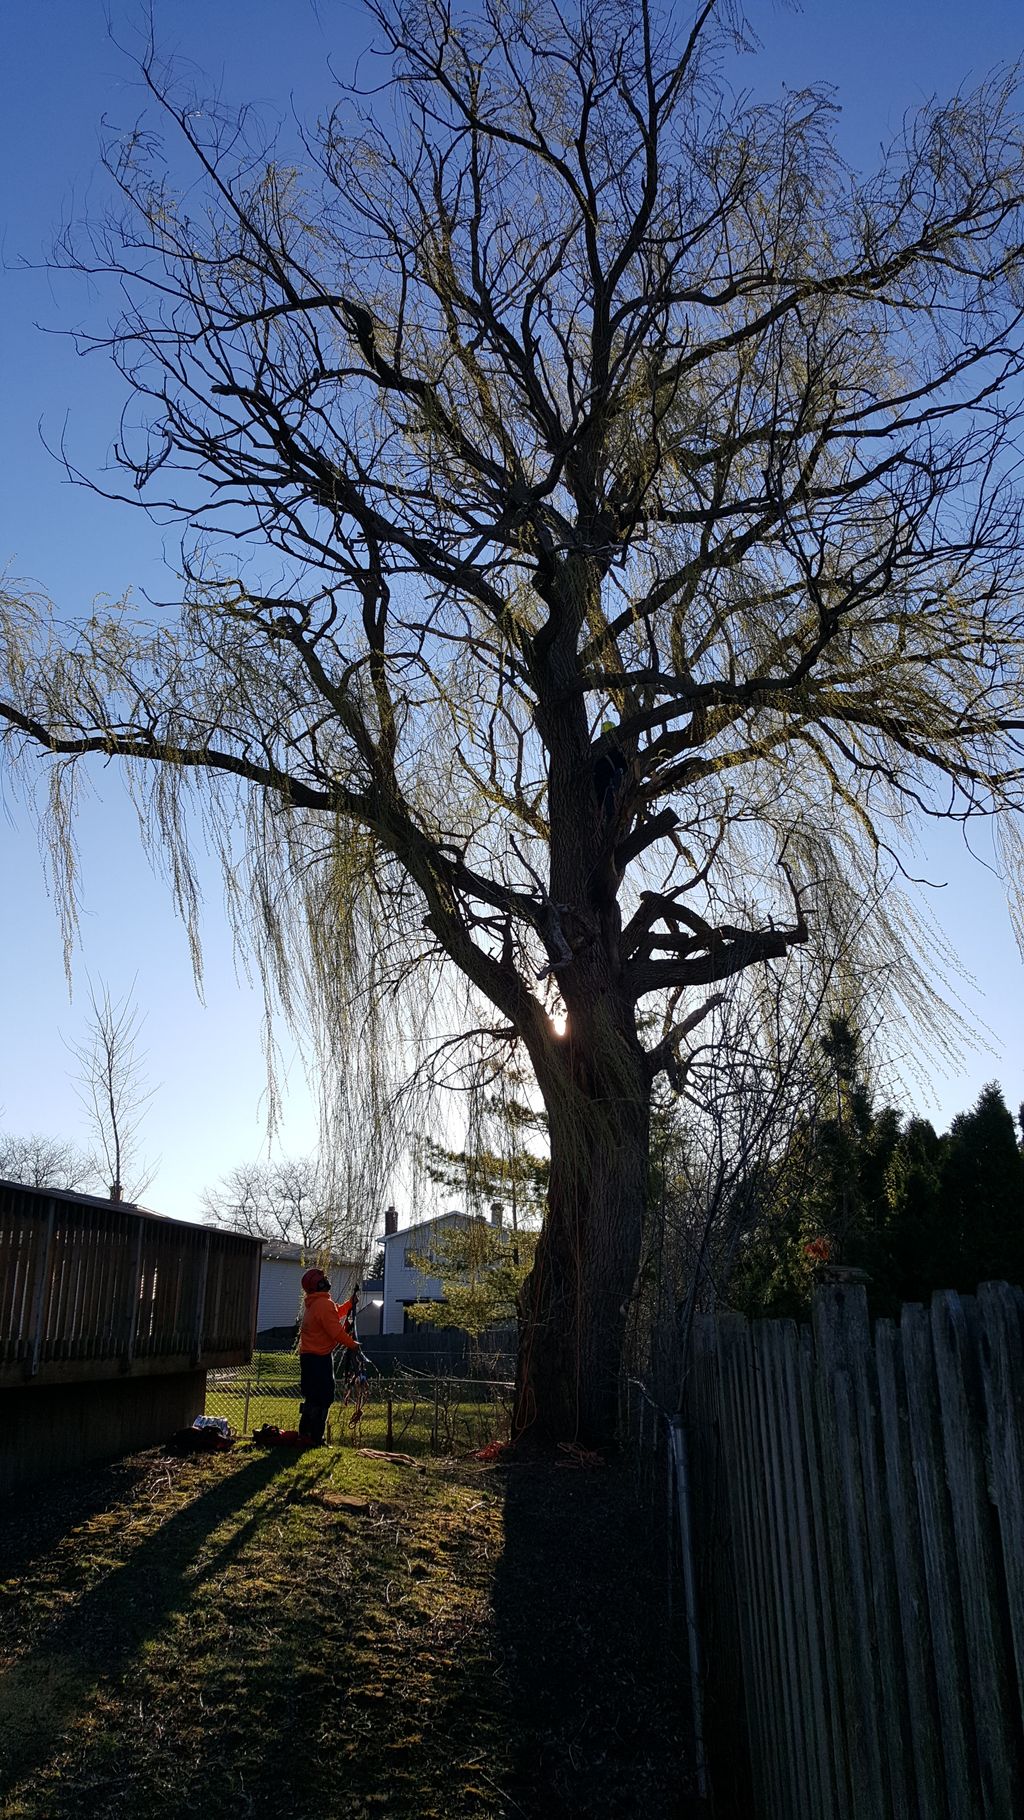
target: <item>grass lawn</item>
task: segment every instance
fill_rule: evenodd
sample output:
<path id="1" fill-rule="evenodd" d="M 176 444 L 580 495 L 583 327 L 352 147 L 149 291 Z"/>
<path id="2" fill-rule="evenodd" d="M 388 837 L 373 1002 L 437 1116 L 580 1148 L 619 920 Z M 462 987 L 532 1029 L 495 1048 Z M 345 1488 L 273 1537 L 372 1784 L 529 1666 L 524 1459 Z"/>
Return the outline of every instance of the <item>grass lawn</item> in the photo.
<path id="1" fill-rule="evenodd" d="M 230 1455 L 173 1460 L 151 1452 L 0 1510 L 0 1820 L 462 1820 L 625 1819 L 664 1820 L 687 1812 L 670 1673 L 651 1623 L 652 1604 L 625 1480 L 613 1472 L 433 1461 L 407 1468 L 364 1458 L 350 1447 L 289 1455 L 239 1445 Z"/>

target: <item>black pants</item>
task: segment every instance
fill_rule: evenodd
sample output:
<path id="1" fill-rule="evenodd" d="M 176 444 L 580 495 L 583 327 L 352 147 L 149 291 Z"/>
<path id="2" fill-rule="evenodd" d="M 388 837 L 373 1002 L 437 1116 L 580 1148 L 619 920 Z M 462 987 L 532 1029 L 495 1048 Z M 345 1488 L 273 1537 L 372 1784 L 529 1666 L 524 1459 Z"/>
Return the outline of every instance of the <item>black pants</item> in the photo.
<path id="1" fill-rule="evenodd" d="M 333 1363 L 332 1356 L 302 1353 L 300 1357 L 300 1386 L 302 1398 L 300 1409 L 299 1434 L 316 1442 L 322 1442 L 329 1410 L 335 1394 Z"/>

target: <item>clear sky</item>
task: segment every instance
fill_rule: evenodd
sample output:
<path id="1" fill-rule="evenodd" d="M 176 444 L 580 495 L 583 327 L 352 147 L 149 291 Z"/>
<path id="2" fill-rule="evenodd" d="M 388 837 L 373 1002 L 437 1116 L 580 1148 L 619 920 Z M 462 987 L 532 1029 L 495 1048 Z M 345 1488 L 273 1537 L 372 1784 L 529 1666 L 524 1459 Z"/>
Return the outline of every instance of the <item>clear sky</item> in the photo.
<path id="1" fill-rule="evenodd" d="M 18 267 L 42 260 L 62 219 L 102 206 L 106 194 L 97 159 L 101 117 L 127 125 L 143 105 L 134 71 L 107 32 L 130 44 L 145 14 L 133 0 L 41 0 L 8 8 L 4 28 L 5 76 L 0 114 L 0 213 L 6 269 L 0 274 L 3 488 L 0 498 L 0 567 L 39 583 L 70 614 L 129 588 L 165 595 L 164 556 L 175 559 L 175 539 L 138 512 L 70 486 L 42 443 L 65 436 L 79 466 L 97 473 L 117 432 L 121 389 L 101 356 L 82 362 L 56 329 L 96 318 L 97 303 L 80 284 Z M 194 994 L 186 939 L 141 852 L 134 819 L 115 774 L 100 772 L 79 826 L 84 914 L 69 1003 L 58 924 L 47 894 L 37 835 L 25 811 L 0 794 L 0 1127 L 85 1137 L 65 1043 L 81 1037 L 90 976 L 120 995 L 135 986 L 155 1094 L 145 1122 L 145 1149 L 160 1164 L 146 1200 L 166 1212 L 192 1218 L 203 1188 L 265 1146 L 259 997 L 237 972 L 221 910 L 219 879 L 210 871 L 204 925 L 207 962 L 205 1006 Z M 946 0 L 861 0 L 855 7 L 831 1 L 797 10 L 772 4 L 747 8 L 765 49 L 739 66 L 737 80 L 765 95 L 826 80 L 837 88 L 842 146 L 852 163 L 868 165 L 907 109 L 1017 59 L 1024 50 L 1024 20 L 1017 0 L 979 0 L 969 8 Z M 336 0 L 154 0 L 158 42 L 197 65 L 227 99 L 259 103 L 278 115 L 315 113 L 330 95 L 329 56 L 342 66 L 367 37 L 360 6 Z M 998 879 L 965 855 L 960 838 L 943 829 L 923 840 L 919 869 L 942 887 L 929 895 L 932 909 L 978 984 L 966 997 L 973 1015 L 993 1032 L 990 1049 L 965 1053 L 948 1078 L 937 1080 L 932 1115 L 944 1121 L 997 1075 L 1014 1106 L 1024 1094 L 1024 976 Z M 290 1083 L 281 1145 L 303 1151 L 315 1141 L 315 1119 L 296 1045 L 283 1036 Z M 991 857 L 983 832 L 975 848 Z"/>

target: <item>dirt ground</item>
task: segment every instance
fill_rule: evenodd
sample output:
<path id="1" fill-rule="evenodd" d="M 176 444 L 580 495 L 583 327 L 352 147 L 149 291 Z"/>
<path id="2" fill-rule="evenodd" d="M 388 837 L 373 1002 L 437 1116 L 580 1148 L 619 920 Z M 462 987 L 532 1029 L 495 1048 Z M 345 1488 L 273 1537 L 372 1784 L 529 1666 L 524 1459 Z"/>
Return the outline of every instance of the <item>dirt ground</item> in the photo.
<path id="1" fill-rule="evenodd" d="M 540 1462 L 510 1466 L 448 1461 L 401 1467 L 338 1449 L 294 1456 L 242 1446 L 229 1455 L 177 1461 L 152 1452 L 0 1508 L 0 1820 L 464 1820 L 547 1820 L 675 1820 L 689 1813 L 675 1669 L 652 1565 L 624 1471 Z"/>

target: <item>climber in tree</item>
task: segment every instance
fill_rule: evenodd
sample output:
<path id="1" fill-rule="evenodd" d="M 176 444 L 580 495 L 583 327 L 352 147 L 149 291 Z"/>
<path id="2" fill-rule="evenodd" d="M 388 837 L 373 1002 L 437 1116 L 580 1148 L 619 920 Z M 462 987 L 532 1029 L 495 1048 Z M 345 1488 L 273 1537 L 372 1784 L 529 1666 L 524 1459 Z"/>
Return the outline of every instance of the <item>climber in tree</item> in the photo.
<path id="1" fill-rule="evenodd" d="M 618 805 L 619 794 L 629 770 L 629 762 L 618 740 L 616 727 L 610 720 L 602 723 L 601 738 L 593 764 L 593 785 L 606 823 L 613 819 Z"/>

